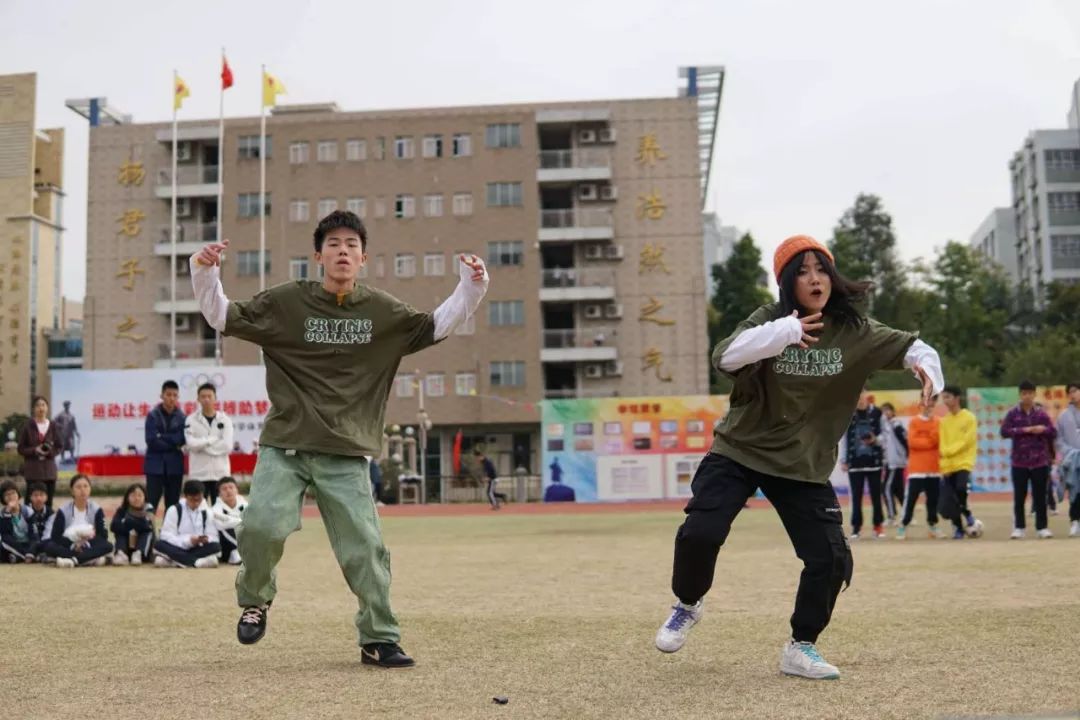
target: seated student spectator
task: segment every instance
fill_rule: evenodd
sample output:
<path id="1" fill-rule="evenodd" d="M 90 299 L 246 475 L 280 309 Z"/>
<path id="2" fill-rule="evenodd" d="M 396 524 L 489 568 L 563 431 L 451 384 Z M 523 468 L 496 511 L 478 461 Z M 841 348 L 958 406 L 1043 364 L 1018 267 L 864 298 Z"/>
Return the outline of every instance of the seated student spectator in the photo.
<path id="1" fill-rule="evenodd" d="M 29 503 L 27 507 L 31 538 L 31 552 L 35 554 L 37 562 L 44 562 L 48 559 L 44 552 L 44 545 L 47 538 L 46 528 L 54 511 L 48 505 L 48 492 L 45 484 L 38 482 L 31 482 L 28 487 Z"/>
<path id="2" fill-rule="evenodd" d="M 189 480 L 184 483 L 182 500 L 166 510 L 164 522 L 161 529 L 161 536 L 154 548 L 157 554 L 153 563 L 158 567 L 188 567 L 205 568 L 218 567 L 218 555 L 221 549 L 218 530 L 213 517 L 204 504 L 204 486 L 199 480 Z"/>
<path id="3" fill-rule="evenodd" d="M 29 518 L 29 508 L 22 504 L 17 486 L 11 480 L 5 480 L 0 485 L 0 563 L 32 563 L 37 560 L 32 548 L 32 539 Z"/>
<path id="4" fill-rule="evenodd" d="M 231 565 L 239 565 L 242 561 L 238 551 L 238 543 L 236 533 L 242 521 L 242 513 L 245 509 L 247 504 L 245 498 L 239 494 L 236 482 L 231 476 L 221 477 L 217 484 L 218 497 L 212 508 L 214 521 L 218 529 L 221 546 L 220 560 Z"/>
<path id="5" fill-rule="evenodd" d="M 113 558 L 113 565 L 141 565 L 144 560 L 149 560 L 152 555 L 155 535 L 153 516 L 153 509 L 147 502 L 145 490 L 141 484 L 137 483 L 128 487 L 121 505 L 114 515 L 111 524 L 111 530 L 115 539 L 115 551 Z"/>
<path id="6" fill-rule="evenodd" d="M 102 566 L 107 563 L 107 557 L 112 551 L 112 545 L 108 542 L 104 511 L 90 499 L 91 487 L 89 478 L 81 473 L 73 476 L 70 482 L 72 500 L 58 509 L 50 519 L 46 529 L 46 541 L 43 549 L 46 555 L 55 558 L 57 567 L 66 568 L 91 565 Z"/>

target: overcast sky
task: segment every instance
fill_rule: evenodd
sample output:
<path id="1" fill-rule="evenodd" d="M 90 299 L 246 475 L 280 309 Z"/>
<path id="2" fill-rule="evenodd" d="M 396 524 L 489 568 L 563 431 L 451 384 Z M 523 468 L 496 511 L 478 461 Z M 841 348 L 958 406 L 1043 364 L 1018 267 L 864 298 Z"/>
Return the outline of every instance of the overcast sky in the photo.
<path id="1" fill-rule="evenodd" d="M 171 71 L 176 68 L 193 89 L 182 117 L 217 117 L 219 50 L 225 45 L 238 84 L 227 96 L 227 115 L 257 114 L 258 66 L 265 62 L 288 88 L 287 102 L 335 101 L 347 110 L 674 95 L 679 65 L 724 64 L 727 70 L 708 206 L 726 223 L 753 232 L 768 259 L 779 240 L 799 231 L 827 239 L 837 219 L 860 191 L 880 194 L 893 217 L 905 259 L 929 254 L 948 239 L 966 240 L 992 207 L 1010 204 L 1007 162 L 1032 128 L 1064 127 L 1072 84 L 1080 75 L 1080 1 L 1068 0 L 713 0 L 707 2 L 615 0 L 521 2 L 484 0 L 363 2 L 340 0 L 233 2 L 0 0 L 0 72 L 38 72 L 37 125 L 67 128 L 64 295 L 81 299 L 85 285 L 86 122 L 63 107 L 65 99 L 100 95 L 141 122 L 170 119 Z"/>

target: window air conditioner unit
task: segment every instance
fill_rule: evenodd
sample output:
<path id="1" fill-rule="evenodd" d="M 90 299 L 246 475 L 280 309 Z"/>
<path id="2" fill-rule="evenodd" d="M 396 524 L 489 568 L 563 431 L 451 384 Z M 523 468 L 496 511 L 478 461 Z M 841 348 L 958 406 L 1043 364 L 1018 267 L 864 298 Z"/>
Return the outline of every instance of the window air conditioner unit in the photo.
<path id="1" fill-rule="evenodd" d="M 605 256 L 607 259 L 620 260 L 624 259 L 624 247 L 620 245 L 610 245 L 605 248 Z"/>
<path id="2" fill-rule="evenodd" d="M 188 198 L 177 198 L 177 218 L 187 218 L 192 216 L 192 209 L 191 200 Z"/>
<path id="3" fill-rule="evenodd" d="M 593 245 L 586 245 L 585 250 L 585 258 L 591 260 L 601 259 L 603 256 L 603 248 L 599 245 L 591 244 Z"/>
<path id="4" fill-rule="evenodd" d="M 609 377 L 620 377 L 623 373 L 623 361 L 609 361 L 605 367 L 605 374 Z"/>
<path id="5" fill-rule="evenodd" d="M 584 129 L 579 131 L 578 136 L 578 140 L 579 144 L 594 144 L 597 140 L 597 136 L 595 131 L 590 129 Z"/>
<path id="6" fill-rule="evenodd" d="M 617 135 L 615 128 L 609 127 L 605 127 L 600 130 L 598 136 L 599 143 L 615 143 Z"/>
<path id="7" fill-rule="evenodd" d="M 191 319 L 190 315 L 176 315 L 176 324 L 175 329 L 180 332 L 186 332 L 191 330 Z"/>
<path id="8" fill-rule="evenodd" d="M 585 378 L 599 378 L 603 377 L 603 366 L 599 364 L 589 364 L 585 366 Z"/>
<path id="9" fill-rule="evenodd" d="M 591 183 L 579 185 L 578 192 L 578 198 L 581 200 L 588 201 L 597 200 L 599 196 L 597 184 Z"/>
<path id="10" fill-rule="evenodd" d="M 618 195 L 616 186 L 612 185 L 604 185 L 600 187 L 600 199 L 610 201 L 616 200 Z"/>
<path id="11" fill-rule="evenodd" d="M 623 313 L 623 306 L 620 304 L 610 304 L 605 309 L 605 317 L 610 318 L 617 319 L 622 317 Z"/>
<path id="12" fill-rule="evenodd" d="M 585 306 L 584 315 L 586 319 L 600 319 L 603 315 L 603 306 L 596 304 L 590 304 Z"/>
<path id="13" fill-rule="evenodd" d="M 177 161 L 190 161 L 192 158 L 192 146 L 190 142 L 180 142 L 177 146 Z"/>

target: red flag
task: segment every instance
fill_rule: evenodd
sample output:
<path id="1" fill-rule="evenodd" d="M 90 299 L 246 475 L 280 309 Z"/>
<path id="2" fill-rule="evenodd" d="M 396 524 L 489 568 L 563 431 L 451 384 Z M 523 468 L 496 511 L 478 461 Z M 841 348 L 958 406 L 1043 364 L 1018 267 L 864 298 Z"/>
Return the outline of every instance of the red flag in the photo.
<path id="1" fill-rule="evenodd" d="M 461 429 L 459 429 L 455 436 L 453 447 L 452 460 L 453 469 L 455 475 L 461 475 L 461 461 L 463 437 L 463 433 Z"/>
<path id="2" fill-rule="evenodd" d="M 222 90 L 230 88 L 233 84 L 233 74 L 224 55 L 222 57 L 222 69 L 221 73 L 222 85 Z"/>

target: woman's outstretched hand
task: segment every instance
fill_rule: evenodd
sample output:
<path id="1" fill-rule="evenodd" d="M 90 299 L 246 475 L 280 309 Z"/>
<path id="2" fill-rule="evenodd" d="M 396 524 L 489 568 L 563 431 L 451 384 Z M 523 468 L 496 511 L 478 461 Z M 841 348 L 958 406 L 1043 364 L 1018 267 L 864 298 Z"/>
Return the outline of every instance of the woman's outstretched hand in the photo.
<path id="1" fill-rule="evenodd" d="M 822 329 L 824 325 L 821 321 L 822 313 L 820 312 L 798 319 L 798 310 L 792 311 L 792 317 L 796 317 L 799 321 L 802 327 L 802 335 L 799 344 L 800 348 L 807 349 L 810 345 L 819 342 L 819 338 L 815 337 L 811 333 Z"/>

